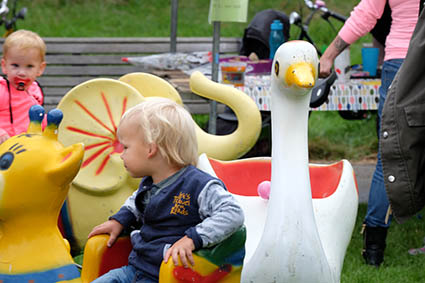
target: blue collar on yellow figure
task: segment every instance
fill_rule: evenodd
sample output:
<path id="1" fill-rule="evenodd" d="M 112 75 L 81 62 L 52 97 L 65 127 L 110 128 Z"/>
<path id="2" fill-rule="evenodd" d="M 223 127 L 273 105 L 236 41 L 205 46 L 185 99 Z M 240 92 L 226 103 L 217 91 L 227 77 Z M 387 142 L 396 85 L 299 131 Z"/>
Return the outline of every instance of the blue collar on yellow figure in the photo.
<path id="1" fill-rule="evenodd" d="M 67 265 L 58 268 L 39 272 L 28 273 L 16 274 L 13 275 L 9 274 L 0 274 L 0 282 L 5 283 L 20 283 L 35 282 L 52 283 L 69 280 L 75 279 L 80 277 L 80 273 L 75 265 Z"/>

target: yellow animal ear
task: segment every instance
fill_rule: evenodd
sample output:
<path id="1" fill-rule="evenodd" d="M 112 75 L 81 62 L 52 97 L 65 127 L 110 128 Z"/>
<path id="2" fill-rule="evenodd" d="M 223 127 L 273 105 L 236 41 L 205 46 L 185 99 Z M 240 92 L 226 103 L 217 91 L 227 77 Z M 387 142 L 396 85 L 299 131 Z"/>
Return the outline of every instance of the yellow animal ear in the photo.
<path id="1" fill-rule="evenodd" d="M 34 105 L 30 108 L 29 113 L 30 123 L 28 128 L 27 133 L 32 134 L 41 134 L 42 130 L 41 124 L 44 117 L 45 112 L 43 107 L 39 105 Z"/>
<path id="2" fill-rule="evenodd" d="M 63 149 L 58 156 L 58 158 L 52 163 L 47 171 L 49 177 L 55 184 L 60 185 L 64 185 L 71 182 L 77 174 L 80 168 L 82 161 L 84 153 L 84 147 L 82 143 L 77 143 Z"/>

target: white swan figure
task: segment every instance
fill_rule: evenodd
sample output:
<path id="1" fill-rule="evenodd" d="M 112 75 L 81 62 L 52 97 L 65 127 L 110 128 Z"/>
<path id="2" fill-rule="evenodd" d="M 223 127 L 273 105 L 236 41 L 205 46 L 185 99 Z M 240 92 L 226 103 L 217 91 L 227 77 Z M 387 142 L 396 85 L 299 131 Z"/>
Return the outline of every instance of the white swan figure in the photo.
<path id="1" fill-rule="evenodd" d="M 346 160 L 342 162 L 342 172 L 337 189 L 330 196 L 317 199 L 313 204 L 309 173 L 307 128 L 309 105 L 311 90 L 317 78 L 318 59 L 316 51 L 310 43 L 302 41 L 291 41 L 283 44 L 277 51 L 273 63 L 271 83 L 272 101 L 271 105 L 272 117 L 272 156 L 271 189 L 263 233 L 260 240 L 253 239 L 254 245 L 258 240 L 258 245 L 252 255 L 249 255 L 250 245 L 246 246 L 248 256 L 245 260 L 241 282 L 326 282 L 339 282 L 344 257 L 353 229 L 357 212 L 358 198 L 352 167 Z M 246 227 L 248 231 L 247 241 L 250 241 L 250 227 Z M 337 227 L 340 223 L 344 227 Z"/>

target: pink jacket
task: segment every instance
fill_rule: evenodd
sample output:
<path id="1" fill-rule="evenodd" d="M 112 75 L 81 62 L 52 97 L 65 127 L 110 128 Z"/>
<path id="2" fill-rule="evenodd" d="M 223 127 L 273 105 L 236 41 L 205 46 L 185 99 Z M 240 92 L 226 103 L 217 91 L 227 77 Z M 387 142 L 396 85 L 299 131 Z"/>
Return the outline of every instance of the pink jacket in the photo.
<path id="1" fill-rule="evenodd" d="M 7 82 L 3 77 L 0 77 L 0 136 L 6 132 L 10 137 L 27 131 L 29 120 L 28 112 L 30 107 L 37 104 L 41 105 L 43 102 L 43 95 L 42 91 L 36 82 L 35 82 L 29 87 L 27 91 L 20 91 L 10 86 L 11 96 L 11 104 L 13 120 L 13 125 L 11 122 L 9 103 L 9 94 Z"/>
<path id="2" fill-rule="evenodd" d="M 340 31 L 339 35 L 343 40 L 349 44 L 353 43 L 359 38 L 370 32 L 383 13 L 386 1 L 388 1 L 392 12 L 392 22 L 390 32 L 386 39 L 385 50 L 385 56 L 384 60 L 397 59 L 404 59 L 406 55 L 410 40 L 412 34 L 417 22 L 419 13 L 419 0 L 360 0 L 362 1 L 356 6 Z"/>

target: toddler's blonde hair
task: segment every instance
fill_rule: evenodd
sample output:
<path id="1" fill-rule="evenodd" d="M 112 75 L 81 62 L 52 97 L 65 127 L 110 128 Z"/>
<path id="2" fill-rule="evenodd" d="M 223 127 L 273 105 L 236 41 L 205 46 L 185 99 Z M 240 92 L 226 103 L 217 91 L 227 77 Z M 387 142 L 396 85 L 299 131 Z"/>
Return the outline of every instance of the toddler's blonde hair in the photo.
<path id="1" fill-rule="evenodd" d="M 28 30 L 21 29 L 14 32 L 7 37 L 3 45 L 3 59 L 7 56 L 8 51 L 12 48 L 22 49 L 23 50 L 31 48 L 35 48 L 39 50 L 41 62 L 45 61 L 46 46 L 44 42 L 40 36 L 36 33 Z"/>
<path id="2" fill-rule="evenodd" d="M 169 99 L 158 97 L 149 97 L 143 102 L 133 107 L 126 111 L 121 120 L 120 124 L 130 119 L 135 119 L 144 138 L 144 142 L 148 144 L 153 143 L 157 145 L 160 153 L 170 164 L 181 166 L 186 166 L 190 164 L 196 166 L 198 158 L 198 148 L 194 122 L 189 112 L 184 107 Z"/>

